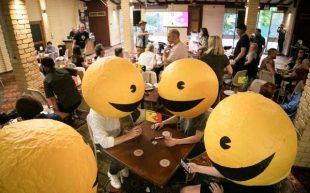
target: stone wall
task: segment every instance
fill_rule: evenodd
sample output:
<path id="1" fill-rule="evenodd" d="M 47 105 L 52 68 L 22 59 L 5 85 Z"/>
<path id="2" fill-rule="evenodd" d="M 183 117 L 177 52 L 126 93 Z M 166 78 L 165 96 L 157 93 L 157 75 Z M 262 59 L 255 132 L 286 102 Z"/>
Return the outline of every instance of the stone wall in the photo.
<path id="1" fill-rule="evenodd" d="M 301 136 L 299 141 L 298 144 L 298 151 L 296 160 L 295 165 L 297 166 L 306 167 L 310 167 L 310 72 L 308 75 L 308 79 L 306 83 L 298 109 L 296 117 L 294 123 L 298 132 L 299 132 Z"/>
<path id="2" fill-rule="evenodd" d="M 0 3 L 0 10 L 4 16 L 4 24 L 7 30 L 4 35 L 7 45 L 9 48 L 10 52 L 9 52 L 14 74 L 18 85 L 22 92 L 29 88 L 33 88 L 38 89 L 42 88 L 42 80 L 40 76 L 39 69 L 35 56 L 36 54 L 33 41 L 28 18 L 27 12 L 24 0 L 2 0 Z"/>

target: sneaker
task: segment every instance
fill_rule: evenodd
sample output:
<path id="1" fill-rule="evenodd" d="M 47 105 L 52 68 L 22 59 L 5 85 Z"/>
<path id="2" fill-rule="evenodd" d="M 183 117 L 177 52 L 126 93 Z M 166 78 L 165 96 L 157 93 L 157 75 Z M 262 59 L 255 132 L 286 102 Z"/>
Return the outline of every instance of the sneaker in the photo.
<path id="1" fill-rule="evenodd" d="M 125 168 L 120 171 L 121 176 L 127 178 L 129 176 L 129 172 L 128 168 Z"/>
<path id="2" fill-rule="evenodd" d="M 121 183 L 117 175 L 113 175 L 109 173 L 111 172 L 108 172 L 108 178 L 109 176 L 111 186 L 116 189 L 120 189 L 121 187 Z"/>

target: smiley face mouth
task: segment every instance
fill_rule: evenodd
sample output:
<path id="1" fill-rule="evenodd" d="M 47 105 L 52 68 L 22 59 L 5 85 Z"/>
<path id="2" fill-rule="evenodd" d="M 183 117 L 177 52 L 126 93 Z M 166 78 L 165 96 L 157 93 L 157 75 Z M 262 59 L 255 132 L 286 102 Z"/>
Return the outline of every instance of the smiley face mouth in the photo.
<path id="1" fill-rule="evenodd" d="M 262 161 L 254 165 L 245 167 L 235 168 L 231 168 L 222 166 L 216 163 L 211 160 L 212 164 L 222 175 L 231 180 L 238 181 L 244 181 L 249 180 L 257 176 L 263 172 L 269 165 L 274 157 L 275 153 L 273 153 L 273 154 Z"/>
<path id="2" fill-rule="evenodd" d="M 134 103 L 128 104 L 124 104 L 110 103 L 110 105 L 111 105 L 118 110 L 124 112 L 130 112 L 134 110 L 138 107 L 141 102 L 141 100 L 139 101 Z"/>
<path id="3" fill-rule="evenodd" d="M 199 104 L 200 102 L 204 100 L 205 99 L 201 99 L 189 101 L 174 101 L 166 99 L 161 97 L 162 102 L 165 107 L 169 110 L 175 112 L 181 112 L 186 111 L 193 108 Z"/>

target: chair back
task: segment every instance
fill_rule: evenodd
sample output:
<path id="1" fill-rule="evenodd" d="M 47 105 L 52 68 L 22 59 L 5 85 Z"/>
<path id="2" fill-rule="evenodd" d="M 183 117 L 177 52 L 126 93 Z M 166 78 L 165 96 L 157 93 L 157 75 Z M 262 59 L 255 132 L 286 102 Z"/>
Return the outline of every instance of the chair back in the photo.
<path id="1" fill-rule="evenodd" d="M 44 95 L 38 90 L 30 88 L 27 88 L 27 93 L 31 95 L 31 96 L 37 100 L 44 106 L 44 105 L 49 106 L 48 102 Z"/>
<path id="2" fill-rule="evenodd" d="M 156 82 L 157 84 L 157 76 L 155 72 L 151 71 L 144 71 L 146 72 L 142 72 L 142 75 L 145 83 L 150 83 L 154 85 Z"/>
<path id="3" fill-rule="evenodd" d="M 243 85 L 247 83 L 240 83 L 238 80 L 242 77 L 246 77 L 247 75 L 247 70 L 241 70 L 243 71 L 238 71 L 233 78 L 232 85 L 236 87 L 242 86 Z"/>
<path id="4" fill-rule="evenodd" d="M 270 72 L 268 71 L 263 70 L 259 71 L 259 76 L 258 74 L 259 79 L 264 80 L 271 83 L 275 84 L 275 79 L 274 75 Z"/>
<path id="5" fill-rule="evenodd" d="M 248 90 L 256 93 L 259 93 L 261 86 L 265 84 L 266 82 L 265 80 L 257 79 L 255 79 L 251 84 Z"/>

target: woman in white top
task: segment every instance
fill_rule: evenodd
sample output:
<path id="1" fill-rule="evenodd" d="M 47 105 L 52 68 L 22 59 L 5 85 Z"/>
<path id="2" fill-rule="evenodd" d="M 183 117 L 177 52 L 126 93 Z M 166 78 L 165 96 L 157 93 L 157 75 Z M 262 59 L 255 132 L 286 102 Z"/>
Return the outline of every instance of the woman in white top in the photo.
<path id="1" fill-rule="evenodd" d="M 145 66 L 147 71 L 149 71 L 153 70 L 155 65 L 156 65 L 156 54 L 154 52 L 154 45 L 152 44 L 148 44 L 145 52 L 141 53 L 138 60 L 140 64 Z"/>
<path id="2" fill-rule="evenodd" d="M 101 115 L 96 112 L 91 108 L 87 117 L 87 121 L 88 125 L 92 132 L 93 138 L 95 144 L 99 144 L 104 149 L 112 147 L 130 140 L 137 137 L 141 135 L 142 131 L 140 126 L 135 127 L 127 133 L 123 135 L 121 134 L 120 119 L 118 118 L 109 118 Z M 114 188 L 118 189 L 121 187 L 121 183 L 117 175 L 120 172 L 123 177 L 128 177 L 128 169 L 125 168 L 116 161 L 111 161 L 110 168 L 108 174 L 109 179 L 110 177 L 111 184 Z"/>

